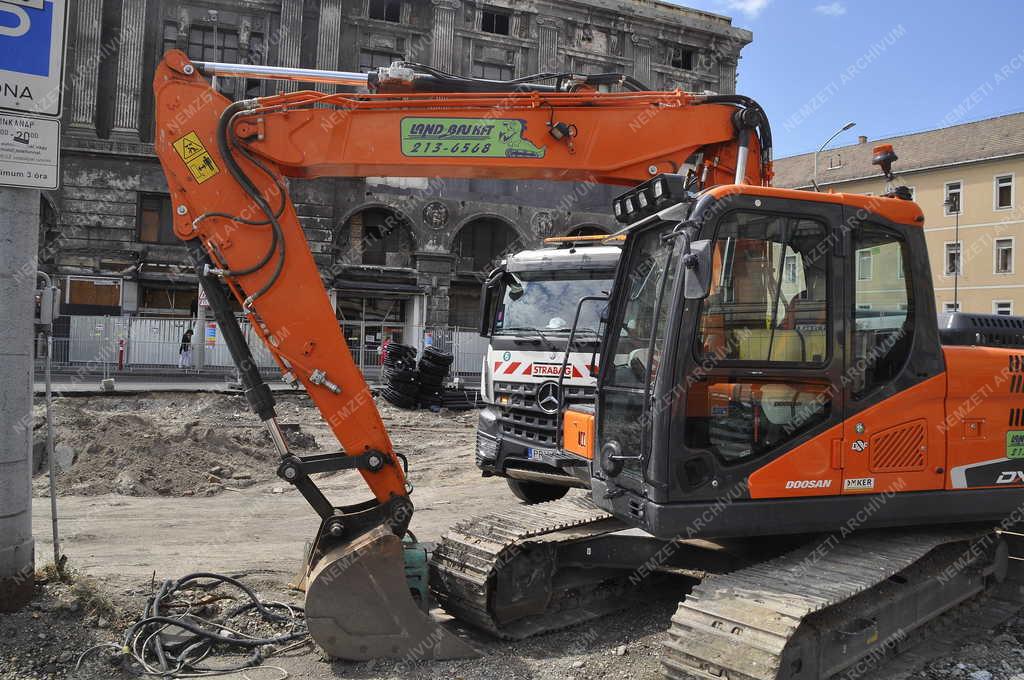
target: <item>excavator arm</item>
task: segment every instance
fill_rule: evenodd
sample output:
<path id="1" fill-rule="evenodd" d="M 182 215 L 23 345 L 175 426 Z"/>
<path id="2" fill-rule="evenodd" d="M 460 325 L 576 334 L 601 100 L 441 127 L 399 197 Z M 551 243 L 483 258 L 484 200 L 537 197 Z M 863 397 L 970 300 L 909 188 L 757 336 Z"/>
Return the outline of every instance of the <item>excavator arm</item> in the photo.
<path id="1" fill-rule="evenodd" d="M 278 475 L 295 485 L 322 518 L 307 571 L 307 614 L 314 637 L 331 655 L 347 658 L 402 655 L 432 632 L 424 617 L 415 620 L 402 574 L 400 537 L 405 535 L 413 512 L 404 458 L 394 450 L 369 389 L 350 354 L 288 192 L 288 178 L 397 175 L 431 177 L 529 178 L 631 185 L 661 173 L 687 172 L 693 189 L 735 182 L 767 185 L 771 178 L 770 137 L 762 110 L 742 97 L 695 96 L 682 92 L 602 92 L 584 85 L 573 90 L 517 88 L 502 92 L 409 93 L 407 83 L 376 81 L 376 92 L 367 94 L 300 91 L 233 103 L 217 92 L 200 70 L 220 75 L 233 73 L 224 65 L 195 64 L 179 51 L 171 51 L 157 68 L 154 83 L 157 118 L 155 145 L 171 192 L 175 234 L 186 241 L 255 413 L 266 423 L 281 459 Z M 303 386 L 343 447 L 339 453 L 302 457 L 292 454 L 277 424 L 270 390 L 261 379 L 233 315 L 228 295 L 235 299 L 287 378 Z M 357 468 L 375 498 L 352 506 L 333 507 L 310 477 L 314 472 Z M 424 656 L 464 656 L 472 651 L 457 640 L 432 643 Z"/>

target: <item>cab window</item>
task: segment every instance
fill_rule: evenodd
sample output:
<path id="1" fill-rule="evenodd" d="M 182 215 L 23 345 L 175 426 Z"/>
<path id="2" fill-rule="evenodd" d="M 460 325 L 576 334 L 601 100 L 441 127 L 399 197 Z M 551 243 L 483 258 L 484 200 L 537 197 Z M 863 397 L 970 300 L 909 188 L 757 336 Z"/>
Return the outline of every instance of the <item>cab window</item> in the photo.
<path id="1" fill-rule="evenodd" d="M 718 228 L 714 245 L 711 295 L 702 304 L 696 343 L 696 353 L 699 360 L 781 363 L 825 364 L 829 356 L 828 338 L 830 285 L 829 280 L 829 247 L 826 227 L 820 222 L 802 217 L 738 211 L 724 217 Z"/>
<path id="2" fill-rule="evenodd" d="M 862 398 L 894 379 L 908 359 L 912 344 L 914 308 L 910 272 L 907 262 L 908 253 L 904 243 L 895 233 L 879 225 L 865 223 L 853 233 L 855 271 L 853 278 L 853 345 L 850 365 L 853 370 L 852 396 L 856 399 Z"/>

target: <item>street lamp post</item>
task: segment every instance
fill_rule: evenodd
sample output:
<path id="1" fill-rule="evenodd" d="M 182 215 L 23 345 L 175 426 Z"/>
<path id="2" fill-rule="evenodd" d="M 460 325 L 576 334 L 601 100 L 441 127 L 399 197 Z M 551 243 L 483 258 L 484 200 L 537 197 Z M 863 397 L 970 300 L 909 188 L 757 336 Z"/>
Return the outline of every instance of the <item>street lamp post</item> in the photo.
<path id="1" fill-rule="evenodd" d="M 963 260 L 962 245 L 959 238 L 959 216 L 960 212 L 959 197 L 955 198 L 949 196 L 945 199 L 943 204 L 947 212 L 953 212 L 955 216 L 955 230 L 954 241 L 956 244 L 956 261 L 954 269 L 954 311 L 959 312 L 958 293 L 958 279 Z"/>
<path id="2" fill-rule="evenodd" d="M 831 142 L 842 133 L 854 127 L 856 123 L 852 121 L 847 123 L 827 139 L 814 154 L 814 165 L 812 179 L 812 184 L 816 192 L 820 190 L 816 182 L 818 165 L 818 156 L 825 148 Z"/>

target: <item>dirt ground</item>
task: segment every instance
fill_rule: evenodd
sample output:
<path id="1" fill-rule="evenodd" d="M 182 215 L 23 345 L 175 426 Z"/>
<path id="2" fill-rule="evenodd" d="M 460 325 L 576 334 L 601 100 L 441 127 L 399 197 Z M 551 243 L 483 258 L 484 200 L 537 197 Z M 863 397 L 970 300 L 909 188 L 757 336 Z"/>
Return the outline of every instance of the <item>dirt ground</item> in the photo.
<path id="1" fill-rule="evenodd" d="M 138 617 L 155 584 L 199 570 L 239 575 L 265 597 L 299 604 L 302 595 L 287 588 L 318 525 L 311 510 L 292 488 L 274 477 L 274 453 L 241 397 L 210 394 L 163 393 L 133 396 L 67 397 L 57 401 L 58 442 L 72 449 L 74 462 L 59 478 L 59 519 L 64 552 L 78 579 L 72 586 L 40 573 L 37 598 L 25 611 L 0 617 L 0 679 L 58 678 L 101 679 L 131 677 L 118 663 L 114 648 L 95 649 L 75 671 L 79 654 L 95 645 L 120 644 L 123 633 Z M 486 654 L 479 660 L 430 663 L 352 663 L 327 661 L 308 646 L 269 661 L 295 678 L 357 678 L 367 680 L 418 678 L 473 680 L 627 678 L 661 678 L 658 657 L 676 602 L 666 602 L 632 609 L 579 627 L 515 643 L 501 642 L 463 630 Z M 476 413 L 404 412 L 383 403 L 380 407 L 397 449 L 409 457 L 416 509 L 412 527 L 422 541 L 437 541 L 448 526 L 465 517 L 518 504 L 501 479 L 482 479 L 473 463 Z M 941 656 L 895 674 L 882 667 L 871 675 L 876 678 L 1024 680 L 1024 619 L 1018 615 L 996 629 L 955 641 Z M 331 450 L 334 440 L 305 396 L 279 397 L 281 422 L 290 425 L 292 442 L 306 451 Z M 35 480 L 34 515 L 38 565 L 52 556 L 47 477 L 41 473 Z M 356 473 L 343 473 L 319 480 L 326 494 L 337 504 L 365 499 L 365 487 Z M 271 667 L 225 677 L 271 680 L 283 675 Z"/>

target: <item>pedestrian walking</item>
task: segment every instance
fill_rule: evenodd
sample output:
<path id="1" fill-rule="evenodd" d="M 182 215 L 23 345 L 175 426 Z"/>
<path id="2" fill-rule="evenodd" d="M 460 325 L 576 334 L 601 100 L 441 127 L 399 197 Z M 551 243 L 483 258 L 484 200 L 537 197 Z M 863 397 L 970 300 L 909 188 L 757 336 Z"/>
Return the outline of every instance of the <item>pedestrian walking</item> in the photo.
<path id="1" fill-rule="evenodd" d="M 182 337 L 179 349 L 179 360 L 178 365 L 179 369 L 185 369 L 191 367 L 192 363 L 192 343 L 193 331 L 190 327 L 184 333 Z"/>

